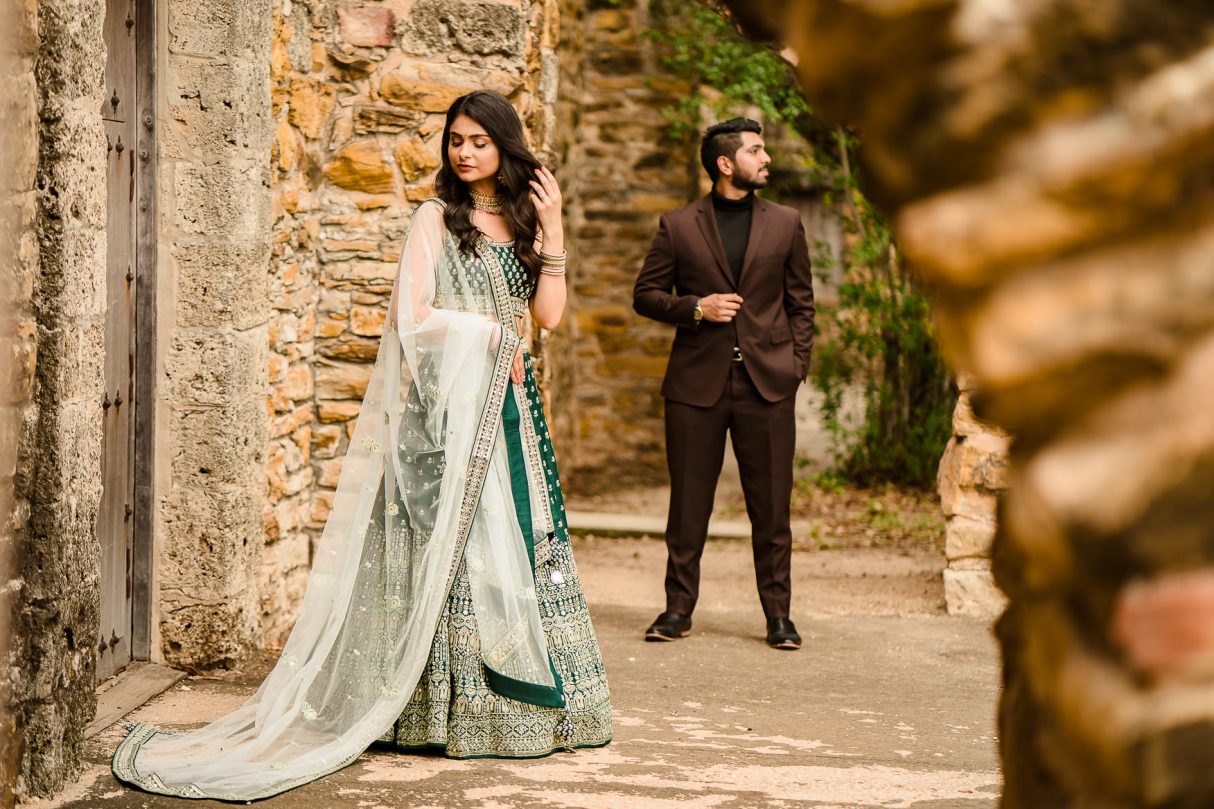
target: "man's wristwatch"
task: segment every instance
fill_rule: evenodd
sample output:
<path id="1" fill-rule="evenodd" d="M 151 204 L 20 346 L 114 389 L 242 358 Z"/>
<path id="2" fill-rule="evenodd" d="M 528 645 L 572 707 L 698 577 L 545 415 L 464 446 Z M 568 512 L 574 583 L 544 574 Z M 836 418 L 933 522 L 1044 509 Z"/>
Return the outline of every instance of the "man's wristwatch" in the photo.
<path id="1" fill-rule="evenodd" d="M 697 324 L 701 322 L 703 318 L 703 311 L 701 303 L 701 299 L 697 298 L 693 311 L 694 320 Z"/>

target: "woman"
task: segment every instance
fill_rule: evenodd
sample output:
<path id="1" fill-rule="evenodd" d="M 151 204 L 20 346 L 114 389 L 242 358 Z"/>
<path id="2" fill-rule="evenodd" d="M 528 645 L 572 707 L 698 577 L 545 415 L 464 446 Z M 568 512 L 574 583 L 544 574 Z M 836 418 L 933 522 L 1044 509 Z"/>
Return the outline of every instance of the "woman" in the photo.
<path id="1" fill-rule="evenodd" d="M 177 735 L 136 724 L 113 756 L 116 777 L 150 791 L 186 797 L 247 800 L 274 795 L 344 767 L 376 739 L 403 749 L 437 746 L 453 757 L 542 756 L 557 750 L 607 744 L 611 735 L 610 705 L 603 665 L 570 551 L 559 478 L 531 364 L 521 335 L 526 311 L 545 329 L 557 326 L 566 303 L 561 193 L 553 175 L 526 149 L 520 119 L 504 96 L 480 90 L 457 99 L 447 113 L 436 197 L 417 208 L 402 254 L 380 350 L 315 560 L 299 618 L 274 669 L 246 705 L 200 730 Z"/>

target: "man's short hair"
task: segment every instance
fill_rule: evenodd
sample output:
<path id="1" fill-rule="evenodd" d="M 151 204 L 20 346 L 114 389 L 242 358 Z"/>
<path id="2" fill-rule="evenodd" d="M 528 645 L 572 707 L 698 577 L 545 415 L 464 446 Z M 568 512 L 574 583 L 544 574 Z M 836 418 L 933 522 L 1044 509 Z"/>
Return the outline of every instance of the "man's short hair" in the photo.
<path id="1" fill-rule="evenodd" d="M 751 119 L 739 117 L 719 123 L 709 128 L 703 136 L 700 152 L 701 162 L 712 182 L 716 183 L 720 176 L 717 160 L 722 156 L 734 159 L 743 142 L 742 133 L 747 132 L 762 134 L 762 128 L 759 123 Z"/>

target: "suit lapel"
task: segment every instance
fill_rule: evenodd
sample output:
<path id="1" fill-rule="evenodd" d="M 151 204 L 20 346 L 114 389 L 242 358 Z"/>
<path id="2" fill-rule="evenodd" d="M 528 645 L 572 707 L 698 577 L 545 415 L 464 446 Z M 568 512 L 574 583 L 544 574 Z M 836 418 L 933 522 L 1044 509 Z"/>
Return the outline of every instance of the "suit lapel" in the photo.
<path id="1" fill-rule="evenodd" d="M 730 288 L 736 291 L 736 285 L 729 268 L 722 241 L 711 201 L 711 194 L 701 199 L 698 207 L 697 222 L 705 241 L 713 255 L 718 269 Z"/>
<path id="2" fill-rule="evenodd" d="M 739 274 L 738 285 L 739 287 L 754 258 L 763 237 L 770 216 L 769 205 L 766 201 L 756 196 L 753 204 L 751 225 L 746 249 L 741 270 Z"/>

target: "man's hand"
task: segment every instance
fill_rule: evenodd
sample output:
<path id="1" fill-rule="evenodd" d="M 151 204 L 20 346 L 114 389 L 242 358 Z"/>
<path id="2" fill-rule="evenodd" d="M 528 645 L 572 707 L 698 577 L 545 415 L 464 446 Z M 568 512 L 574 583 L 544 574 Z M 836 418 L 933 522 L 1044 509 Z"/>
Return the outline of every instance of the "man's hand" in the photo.
<path id="1" fill-rule="evenodd" d="M 700 299 L 700 304 L 704 320 L 716 323 L 726 323 L 731 321 L 736 315 L 743 301 L 741 297 L 735 293 L 712 294 Z"/>

